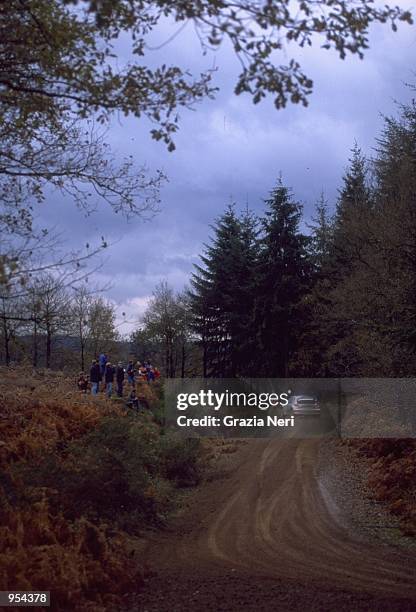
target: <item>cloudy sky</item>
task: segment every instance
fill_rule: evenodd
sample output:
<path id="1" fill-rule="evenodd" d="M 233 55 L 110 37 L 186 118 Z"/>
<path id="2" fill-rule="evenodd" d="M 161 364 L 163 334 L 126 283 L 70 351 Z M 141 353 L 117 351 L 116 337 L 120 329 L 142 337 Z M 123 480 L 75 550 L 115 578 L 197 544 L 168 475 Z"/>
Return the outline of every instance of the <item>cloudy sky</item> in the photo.
<path id="1" fill-rule="evenodd" d="M 323 190 L 332 206 L 355 139 L 366 153 L 371 154 L 374 140 L 382 125 L 382 115 L 395 113 L 395 100 L 408 101 L 412 95 L 403 83 L 415 81 L 416 27 L 403 25 L 395 35 L 388 27 L 376 26 L 371 29 L 370 48 L 363 62 L 353 57 L 341 62 L 334 53 L 314 48 L 295 53 L 308 75 L 314 79 L 314 89 L 308 108 L 293 106 L 276 112 L 270 100 L 254 106 L 247 96 L 235 97 L 233 89 L 239 67 L 233 54 L 225 48 L 213 56 L 202 56 L 193 32 L 187 28 L 171 43 L 155 55 L 154 61 L 178 63 L 197 73 L 215 63 L 218 68 L 214 78 L 220 90 L 215 101 L 206 100 L 193 111 L 181 111 L 181 128 L 176 138 L 177 151 L 168 154 L 164 145 L 150 140 L 147 124 L 136 119 L 113 119 L 108 132 L 108 140 L 120 156 L 132 154 L 138 165 L 145 163 L 150 170 L 163 169 L 170 181 L 163 187 L 161 212 L 149 222 L 125 221 L 104 205 L 88 218 L 55 193 L 39 211 L 39 224 L 53 226 L 63 233 L 68 247 L 78 248 L 87 242 L 95 243 L 102 234 L 112 243 L 95 283 L 112 284 L 106 295 L 116 304 L 120 322 L 124 311 L 128 322 L 119 327 L 126 334 L 139 319 L 156 284 L 165 279 L 178 291 L 184 287 L 210 233 L 209 225 L 231 200 L 260 212 L 265 198 L 280 174 L 304 206 L 306 219 L 312 215 L 314 204 Z M 163 42 L 168 35 L 167 29 L 154 42 Z M 399 5 L 412 7 L 415 3 L 402 0 Z M 120 55 L 128 52 L 120 47 Z"/>

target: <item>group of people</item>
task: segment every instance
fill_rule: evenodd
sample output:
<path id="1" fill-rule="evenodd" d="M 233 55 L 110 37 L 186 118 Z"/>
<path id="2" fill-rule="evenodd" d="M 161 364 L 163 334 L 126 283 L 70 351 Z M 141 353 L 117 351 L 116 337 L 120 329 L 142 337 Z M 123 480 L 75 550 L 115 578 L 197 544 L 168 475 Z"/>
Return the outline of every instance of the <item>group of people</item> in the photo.
<path id="1" fill-rule="evenodd" d="M 77 384 L 80 391 L 86 394 L 90 385 L 92 395 L 97 395 L 100 390 L 100 382 L 104 383 L 103 390 L 110 399 L 112 395 L 114 383 L 116 383 L 116 392 L 118 397 L 123 398 L 123 387 L 126 377 L 131 389 L 128 402 L 135 408 L 138 408 L 138 399 L 136 395 L 136 380 L 142 381 L 146 381 L 150 383 L 160 378 L 160 371 L 149 362 L 145 361 L 144 363 L 129 361 L 125 370 L 122 362 L 118 362 L 116 367 L 110 362 L 106 353 L 100 353 L 98 360 L 94 359 L 91 365 L 89 379 L 84 372 L 80 373 Z"/>
<path id="2" fill-rule="evenodd" d="M 138 361 L 135 365 L 132 359 L 128 363 L 126 370 L 127 378 L 128 382 L 133 386 L 135 385 L 136 379 L 140 381 L 146 381 L 150 383 L 160 378 L 160 372 L 157 368 L 152 366 L 150 362 L 146 361 L 142 364 Z"/>

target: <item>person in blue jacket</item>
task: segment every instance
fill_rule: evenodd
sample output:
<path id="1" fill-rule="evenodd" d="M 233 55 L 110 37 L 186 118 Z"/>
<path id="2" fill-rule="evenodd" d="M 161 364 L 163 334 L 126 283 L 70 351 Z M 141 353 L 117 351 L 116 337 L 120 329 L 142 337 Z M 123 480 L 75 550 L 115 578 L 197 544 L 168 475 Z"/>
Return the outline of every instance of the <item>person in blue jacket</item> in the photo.
<path id="1" fill-rule="evenodd" d="M 104 376 L 104 372 L 106 367 L 107 361 L 107 354 L 103 352 L 99 356 L 99 364 L 102 378 Z"/>

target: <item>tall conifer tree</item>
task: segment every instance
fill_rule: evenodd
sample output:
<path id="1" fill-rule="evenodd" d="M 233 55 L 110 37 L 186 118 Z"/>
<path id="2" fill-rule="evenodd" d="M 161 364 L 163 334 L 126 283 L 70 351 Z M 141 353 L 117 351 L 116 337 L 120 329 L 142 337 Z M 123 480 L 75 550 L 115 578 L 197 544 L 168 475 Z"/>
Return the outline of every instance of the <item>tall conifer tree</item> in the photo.
<path id="1" fill-rule="evenodd" d="M 253 284 L 255 263 L 256 222 L 252 215 L 248 212 L 239 218 L 235 212 L 234 207 L 230 206 L 218 220 L 213 228 L 214 234 L 210 245 L 206 246 L 205 254 L 201 256 L 202 265 L 197 265 L 191 281 L 192 288 L 190 294 L 194 330 L 198 334 L 203 351 L 203 376 L 228 376 L 232 377 L 245 374 L 249 368 L 249 361 L 252 357 L 250 337 L 252 330 L 252 319 L 254 292 Z"/>
<path id="2" fill-rule="evenodd" d="M 290 360 L 296 346 L 297 328 L 301 318 L 301 301 L 308 283 L 308 275 L 307 248 L 308 238 L 300 232 L 299 227 L 302 215 L 302 206 L 294 200 L 290 191 L 280 180 L 265 202 L 267 207 L 265 215 L 261 222 L 263 229 L 257 269 L 257 283 L 255 317 L 257 336 L 257 355 L 260 373 L 264 376 L 287 376 L 290 372 Z"/>

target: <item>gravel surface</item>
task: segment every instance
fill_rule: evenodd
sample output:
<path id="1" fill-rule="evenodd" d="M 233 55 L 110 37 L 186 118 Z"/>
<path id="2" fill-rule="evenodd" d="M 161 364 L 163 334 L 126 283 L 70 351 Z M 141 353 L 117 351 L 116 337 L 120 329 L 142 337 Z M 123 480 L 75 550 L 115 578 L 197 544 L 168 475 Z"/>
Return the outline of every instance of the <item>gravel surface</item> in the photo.
<path id="1" fill-rule="evenodd" d="M 344 528 L 362 539 L 406 548 L 416 549 L 416 538 L 403 535 L 400 529 L 398 519 L 388 512 L 385 504 L 374 499 L 371 490 L 367 484 L 367 474 L 368 460 L 364 457 L 359 457 L 351 447 L 337 439 L 326 439 L 320 446 L 318 474 L 319 483 L 321 490 L 332 510 L 334 517 L 338 517 Z"/>

